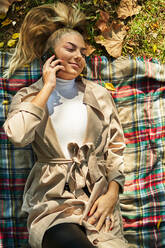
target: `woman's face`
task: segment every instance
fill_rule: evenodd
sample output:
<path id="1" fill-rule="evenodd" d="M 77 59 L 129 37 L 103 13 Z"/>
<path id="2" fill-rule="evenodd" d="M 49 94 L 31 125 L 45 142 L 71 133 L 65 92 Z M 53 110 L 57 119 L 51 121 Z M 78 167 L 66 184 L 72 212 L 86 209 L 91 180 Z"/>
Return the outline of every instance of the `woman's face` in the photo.
<path id="1" fill-rule="evenodd" d="M 61 64 L 65 67 L 65 70 L 61 70 L 57 72 L 57 77 L 64 79 L 69 80 L 76 78 L 82 71 L 85 65 L 85 51 L 86 53 L 85 43 L 83 39 L 80 35 L 73 33 L 69 33 L 71 34 L 64 34 L 61 38 L 57 43 L 54 50 L 55 50 L 56 58 L 63 60 Z"/>

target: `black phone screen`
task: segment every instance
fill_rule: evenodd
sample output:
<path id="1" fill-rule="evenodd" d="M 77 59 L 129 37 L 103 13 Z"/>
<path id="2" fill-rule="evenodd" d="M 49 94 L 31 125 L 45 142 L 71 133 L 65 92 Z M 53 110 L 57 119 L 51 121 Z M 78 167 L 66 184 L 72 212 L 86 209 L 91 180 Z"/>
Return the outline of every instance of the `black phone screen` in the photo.
<path id="1" fill-rule="evenodd" d="M 41 57 L 42 62 L 45 63 L 47 59 L 54 55 L 55 55 L 55 53 L 53 49 L 54 48 L 49 48 Z"/>

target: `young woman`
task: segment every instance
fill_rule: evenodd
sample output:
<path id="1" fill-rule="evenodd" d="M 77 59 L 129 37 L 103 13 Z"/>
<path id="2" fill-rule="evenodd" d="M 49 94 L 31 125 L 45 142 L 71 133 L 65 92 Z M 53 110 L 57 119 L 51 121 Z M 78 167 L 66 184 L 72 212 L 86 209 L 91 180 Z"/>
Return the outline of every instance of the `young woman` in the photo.
<path id="1" fill-rule="evenodd" d="M 44 13 L 51 18 L 52 26 L 55 30 L 46 40 L 45 45 L 40 50 L 45 52 L 51 48 L 55 54 L 47 59 L 43 67 L 43 74 L 41 79 L 31 86 L 23 88 L 14 96 L 7 119 L 4 125 L 5 131 L 11 141 L 17 146 L 27 146 L 30 142 L 37 157 L 37 161 L 32 169 L 25 186 L 22 210 L 28 212 L 28 220 L 29 242 L 32 248 L 66 248 L 91 248 L 95 246 L 99 248 L 110 247 L 115 248 L 119 247 L 126 248 L 127 244 L 123 236 L 122 222 L 119 205 L 119 193 L 123 191 L 124 180 L 123 167 L 124 136 L 113 100 L 107 90 L 93 82 L 83 79 L 80 75 L 85 65 L 85 44 L 83 36 L 73 28 L 84 20 L 84 14 L 76 10 L 59 3 L 57 6 L 49 5 L 36 8 L 27 15 L 26 24 L 28 24 L 28 18 L 33 22 L 29 17 L 34 18 L 34 13 Z M 30 56 L 24 43 L 21 38 L 15 53 L 10 61 L 9 74 L 22 64 L 27 59 L 35 57 L 34 53 L 38 38 L 34 37 Z M 27 26 L 24 21 L 21 33 L 22 37 Z M 38 22 L 38 33 L 43 32 L 43 25 L 40 31 Z M 57 28 L 61 23 L 65 24 L 63 28 Z M 28 31 L 31 32 L 30 25 Z"/>

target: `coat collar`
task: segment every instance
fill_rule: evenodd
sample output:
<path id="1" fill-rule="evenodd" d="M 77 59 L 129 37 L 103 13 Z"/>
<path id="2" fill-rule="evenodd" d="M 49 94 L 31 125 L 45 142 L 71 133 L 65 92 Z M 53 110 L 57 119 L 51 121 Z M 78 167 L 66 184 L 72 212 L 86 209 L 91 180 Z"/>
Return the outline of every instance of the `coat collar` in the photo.
<path id="1" fill-rule="evenodd" d="M 81 88 L 84 88 L 84 94 L 83 103 L 88 105 L 96 109 L 103 115 L 101 106 L 99 105 L 98 96 L 99 98 L 98 92 L 100 91 L 96 90 L 96 87 L 95 87 L 97 83 L 95 81 L 84 79 L 86 78 L 80 78 L 80 81 L 76 81 L 78 82 L 78 87 L 81 91 Z"/>
<path id="2" fill-rule="evenodd" d="M 84 96 L 83 100 L 84 104 L 90 105 L 92 107 L 96 109 L 102 114 L 102 110 L 97 99 L 98 99 L 98 94 L 99 90 L 96 91 L 95 87 L 97 83 L 94 81 L 85 79 L 85 78 L 78 77 L 76 80 L 76 82 L 78 85 L 79 90 L 83 91 L 84 92 Z M 43 86 L 43 81 L 41 77 L 36 83 L 32 85 L 33 91 L 34 93 L 34 89 L 36 91 L 41 90 L 41 89 Z"/>

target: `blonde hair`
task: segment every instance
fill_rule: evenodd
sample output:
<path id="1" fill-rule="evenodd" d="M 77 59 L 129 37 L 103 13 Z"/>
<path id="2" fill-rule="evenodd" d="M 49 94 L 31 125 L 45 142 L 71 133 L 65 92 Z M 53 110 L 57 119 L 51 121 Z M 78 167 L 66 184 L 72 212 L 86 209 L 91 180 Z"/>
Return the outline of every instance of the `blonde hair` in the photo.
<path id="1" fill-rule="evenodd" d="M 9 60 L 8 64 L 8 68 L 5 72 L 3 77 L 8 78 L 15 72 L 15 70 L 23 66 L 32 62 L 36 58 L 40 58 L 47 49 L 55 43 L 56 39 L 58 39 L 64 34 L 73 32 L 80 33 L 84 32 L 84 22 L 86 18 L 84 14 L 77 8 L 69 7 L 62 3 L 55 4 L 45 4 L 31 9 L 25 17 L 20 30 L 20 36 L 17 45 L 13 54 Z"/>
<path id="2" fill-rule="evenodd" d="M 77 31 L 69 28 L 60 28 L 51 35 L 50 36 L 47 41 L 45 48 L 45 51 L 47 51 L 49 47 L 54 48 L 56 44 L 59 40 L 60 40 L 63 35 L 70 34 L 77 34 L 83 38 L 81 34 Z"/>

